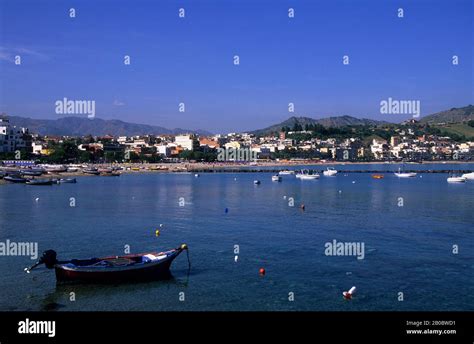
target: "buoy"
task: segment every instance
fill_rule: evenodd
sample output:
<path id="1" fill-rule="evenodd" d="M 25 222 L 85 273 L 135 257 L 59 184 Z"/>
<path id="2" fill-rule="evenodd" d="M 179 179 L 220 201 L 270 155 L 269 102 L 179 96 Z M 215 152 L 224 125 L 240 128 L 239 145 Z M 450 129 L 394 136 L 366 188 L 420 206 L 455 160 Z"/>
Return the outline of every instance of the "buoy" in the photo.
<path id="1" fill-rule="evenodd" d="M 228 213 L 229 211 L 229 209 L 227 208 L 225 208 L 225 213 Z"/>
<path id="2" fill-rule="evenodd" d="M 156 229 L 155 234 L 157 238 L 160 234 L 160 231 L 158 230 L 157 231 Z"/>
<path id="3" fill-rule="evenodd" d="M 355 184 L 355 181 L 352 181 L 353 184 Z"/>
<path id="4" fill-rule="evenodd" d="M 305 210 L 305 206 L 306 205 L 302 204 L 300 205 L 300 209 L 304 211 Z"/>
<path id="5" fill-rule="evenodd" d="M 339 190 L 339 194 L 343 193 L 342 192 L 342 190 Z"/>
<path id="6" fill-rule="evenodd" d="M 38 196 L 35 200 L 37 203 L 39 201 L 39 197 Z"/>
<path id="7" fill-rule="evenodd" d="M 356 287 L 354 286 L 348 291 L 344 291 L 343 294 L 344 299 L 349 300 L 351 300 L 353 295 L 356 291 Z"/>
<path id="8" fill-rule="evenodd" d="M 283 196 L 283 200 L 284 198 L 286 201 L 287 196 Z"/>
<path id="9" fill-rule="evenodd" d="M 199 174 L 195 174 L 196 179 L 198 176 L 199 178 Z"/>
<path id="10" fill-rule="evenodd" d="M 236 263 L 238 260 L 238 255 L 237 256 L 236 254 L 234 259 Z"/>
<path id="11" fill-rule="evenodd" d="M 260 268 L 259 270 L 259 274 L 263 276 L 263 274 L 264 276 L 266 272 L 264 268 Z"/>

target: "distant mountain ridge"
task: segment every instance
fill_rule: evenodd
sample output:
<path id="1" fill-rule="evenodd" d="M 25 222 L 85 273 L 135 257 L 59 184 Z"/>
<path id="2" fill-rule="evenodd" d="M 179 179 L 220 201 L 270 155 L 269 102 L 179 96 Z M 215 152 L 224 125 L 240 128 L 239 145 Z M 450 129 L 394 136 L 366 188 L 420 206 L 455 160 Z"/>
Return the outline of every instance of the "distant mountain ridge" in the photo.
<path id="1" fill-rule="evenodd" d="M 464 107 L 458 108 L 453 108 L 430 115 L 421 118 L 420 122 L 429 124 L 450 123 L 460 123 L 469 121 L 474 119 L 474 105 L 469 105 Z"/>
<path id="2" fill-rule="evenodd" d="M 304 129 L 305 125 L 316 124 L 322 125 L 325 127 L 340 127 L 352 125 L 352 126 L 359 125 L 367 125 L 376 126 L 390 123 L 389 122 L 381 121 L 370 119 L 362 118 L 358 118 L 346 115 L 342 116 L 337 116 L 318 119 L 315 119 L 307 117 L 300 117 L 294 116 L 280 123 L 261 129 L 250 132 L 256 135 L 261 135 L 273 133 L 281 131 L 281 127 L 288 127 L 291 129 L 296 124 L 300 124 Z"/>
<path id="3" fill-rule="evenodd" d="M 130 123 L 119 120 L 107 120 L 96 118 L 92 119 L 79 117 L 62 117 L 55 120 L 45 119 L 35 119 L 17 116 L 8 116 L 11 124 L 20 127 L 27 127 L 32 133 L 36 133 L 42 135 L 65 136 L 84 136 L 88 135 L 97 136 L 103 136 L 107 135 L 118 136 L 127 136 L 144 135 L 148 134 L 153 135 L 172 135 L 189 133 L 193 133 L 201 135 L 210 135 L 210 132 L 203 130 L 194 130 L 177 128 L 173 129 L 168 129 L 163 127 L 143 124 Z"/>

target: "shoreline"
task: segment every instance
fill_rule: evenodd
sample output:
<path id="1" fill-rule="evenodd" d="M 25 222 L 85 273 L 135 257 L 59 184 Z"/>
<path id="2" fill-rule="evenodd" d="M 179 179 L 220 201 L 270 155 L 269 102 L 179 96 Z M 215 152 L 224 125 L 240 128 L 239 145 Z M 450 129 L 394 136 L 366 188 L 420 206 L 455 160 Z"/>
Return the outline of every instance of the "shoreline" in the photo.
<path id="1" fill-rule="evenodd" d="M 278 173 L 279 171 L 298 166 L 320 166 L 322 170 L 325 166 L 338 165 L 356 166 L 359 165 L 385 165 L 389 166 L 400 165 L 404 163 L 392 162 L 388 163 L 382 162 L 340 162 L 334 161 L 328 162 L 302 161 L 288 163 L 287 161 L 284 162 L 262 162 L 252 166 L 248 163 L 171 163 L 166 164 L 158 163 L 148 164 L 137 163 L 115 164 L 91 164 L 90 167 L 94 167 L 99 169 L 110 168 L 125 168 L 117 171 L 123 175 L 152 173 L 163 174 L 183 174 L 206 173 Z M 39 179 L 58 178 L 91 177 L 118 177 L 107 173 L 102 173 L 99 175 L 86 174 L 81 171 L 75 172 L 61 172 L 59 173 L 49 172 L 35 178 Z M 430 161 L 421 163 L 405 163 L 405 165 L 423 165 L 468 164 L 473 166 L 466 170 L 460 170 L 454 171 L 459 174 L 474 172 L 474 161 L 446 161 L 434 162 Z M 393 170 L 377 170 L 366 169 L 362 170 L 341 170 L 340 173 L 393 173 Z M 424 170 L 405 168 L 405 172 L 432 173 L 450 173 L 453 171 L 449 169 L 432 170 L 428 169 Z M 0 184 L 10 184 L 6 181 L 0 179 Z"/>

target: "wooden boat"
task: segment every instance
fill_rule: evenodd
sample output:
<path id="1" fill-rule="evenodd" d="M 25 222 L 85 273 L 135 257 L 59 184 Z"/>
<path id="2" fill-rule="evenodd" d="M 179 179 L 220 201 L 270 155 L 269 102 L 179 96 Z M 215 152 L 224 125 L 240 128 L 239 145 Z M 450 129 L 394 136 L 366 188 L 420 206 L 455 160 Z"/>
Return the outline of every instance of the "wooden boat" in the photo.
<path id="1" fill-rule="evenodd" d="M 100 175 L 100 171 L 99 171 L 95 168 L 91 168 L 87 169 L 83 169 L 83 171 L 81 171 L 85 174 L 98 175 Z"/>
<path id="2" fill-rule="evenodd" d="M 76 178 L 62 178 L 58 180 L 58 183 L 62 184 L 69 183 L 77 183 Z"/>
<path id="3" fill-rule="evenodd" d="M 26 183 L 27 181 L 27 179 L 25 178 L 23 178 L 17 175 L 8 175 L 3 178 L 3 179 L 10 182 L 15 183 Z"/>
<path id="4" fill-rule="evenodd" d="M 383 179 L 384 177 L 384 175 L 380 174 L 373 174 L 372 177 L 374 179 Z"/>
<path id="5" fill-rule="evenodd" d="M 41 176 L 45 171 L 41 169 L 28 169 L 24 170 L 20 170 L 20 174 L 22 175 L 33 176 Z"/>
<path id="6" fill-rule="evenodd" d="M 28 185 L 34 185 L 38 186 L 47 185 L 51 185 L 53 184 L 53 180 L 49 179 L 30 179 L 26 181 L 27 186 Z"/>
<path id="7" fill-rule="evenodd" d="M 182 251 L 186 250 L 188 255 L 188 263 L 190 267 L 188 248 L 186 244 L 182 244 L 178 248 L 163 252 L 155 253 L 157 252 L 99 258 L 81 259 L 75 259 L 68 261 L 58 261 L 55 250 L 49 250 L 45 251 L 40 259 L 33 266 L 24 269 L 28 273 L 39 265 L 44 264 L 49 269 L 55 269 L 56 278 L 59 283 L 71 282 L 82 283 L 100 283 L 133 282 L 162 279 L 170 276 L 170 266 L 173 261 Z"/>

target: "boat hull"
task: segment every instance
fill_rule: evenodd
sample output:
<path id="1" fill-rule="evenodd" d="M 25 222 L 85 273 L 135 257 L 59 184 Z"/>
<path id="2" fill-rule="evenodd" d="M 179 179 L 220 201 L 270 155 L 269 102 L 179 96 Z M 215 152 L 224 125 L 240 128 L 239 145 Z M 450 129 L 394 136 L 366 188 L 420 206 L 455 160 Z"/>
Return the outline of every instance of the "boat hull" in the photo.
<path id="1" fill-rule="evenodd" d="M 139 263 L 126 266 L 110 267 L 95 267 L 86 266 L 72 267 L 67 264 L 55 264 L 55 269 L 56 279 L 58 283 L 95 283 L 99 284 L 116 283 L 129 283 L 165 279 L 171 277 L 170 266 L 173 261 L 181 252 L 181 250 L 176 250 L 165 258 L 155 262 Z M 124 256 L 127 257 L 134 257 L 132 256 Z"/>

